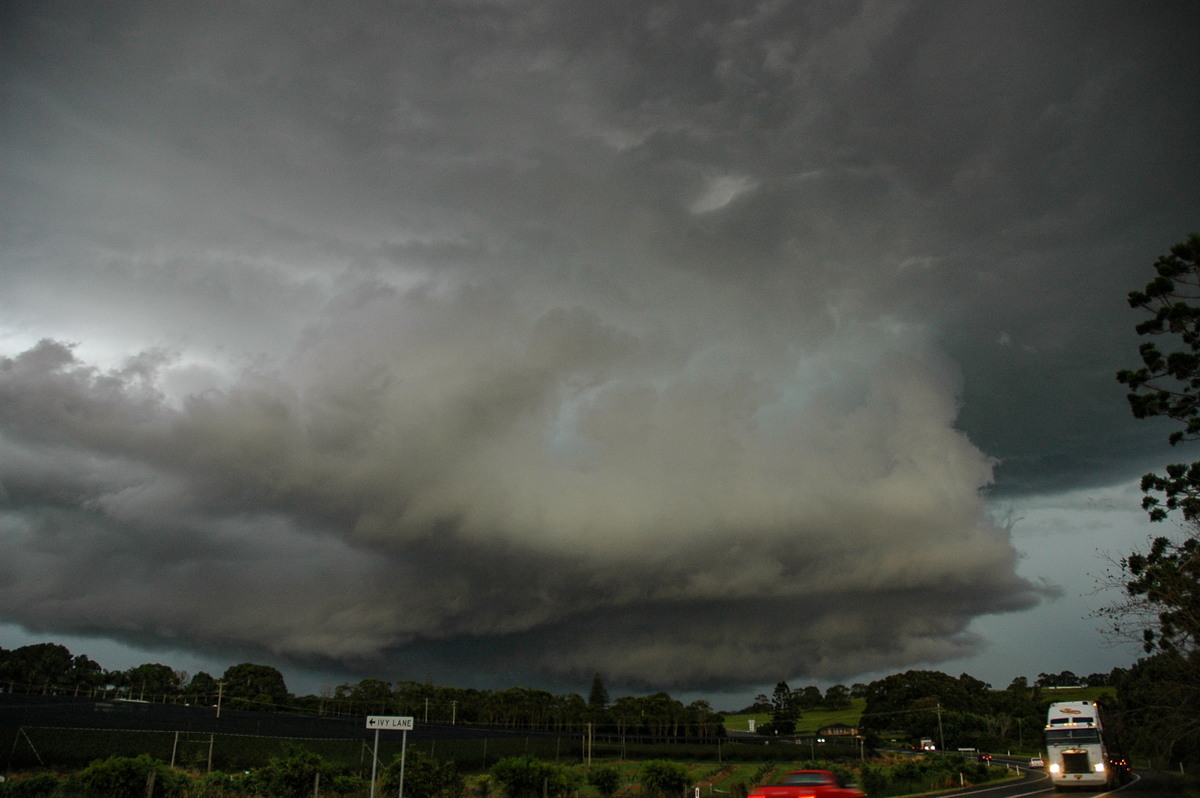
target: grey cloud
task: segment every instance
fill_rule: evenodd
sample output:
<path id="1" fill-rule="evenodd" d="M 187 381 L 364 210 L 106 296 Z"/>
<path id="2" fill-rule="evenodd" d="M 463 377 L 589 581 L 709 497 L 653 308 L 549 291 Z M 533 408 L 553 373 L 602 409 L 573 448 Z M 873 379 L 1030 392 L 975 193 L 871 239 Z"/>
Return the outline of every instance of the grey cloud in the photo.
<path id="1" fill-rule="evenodd" d="M 582 310 L 554 310 L 532 319 L 501 297 L 468 292 L 439 299 L 385 293 L 311 332 L 306 348 L 270 372 L 245 373 L 229 390 L 171 400 L 152 386 L 172 363 L 156 356 L 108 373 L 82 363 L 65 346 L 48 341 L 1 363 L 9 518 L 31 519 L 6 531 L 13 554 L 0 598 L 8 617 L 37 627 L 61 612 L 75 632 L 120 617 L 115 633 L 154 630 L 203 645 L 256 644 L 292 657 L 369 659 L 411 643 L 418 652 L 475 640 L 486 653 L 495 642 L 499 666 L 561 676 L 600 665 L 616 680 L 669 682 L 678 686 L 750 682 L 795 662 L 810 662 L 813 676 L 846 671 L 855 657 L 899 660 L 963 650 L 952 642 L 975 614 L 1031 606 L 1038 592 L 1013 575 L 1007 536 L 984 519 L 979 490 L 990 478 L 990 462 L 952 427 L 953 401 L 943 377 L 905 356 L 854 367 L 852 353 L 830 353 L 862 372 L 866 394 L 835 403 L 773 372 L 679 358 Z M 895 593 L 928 596 L 947 610 L 913 621 Z M 44 551 L 72 527 L 88 545 Z M 771 646 L 773 655 L 740 662 L 736 652 Z M 829 628 L 860 629 L 861 635 L 828 635 Z M 60 595 L 67 581 L 80 585 L 69 600 Z"/>
<path id="2" fill-rule="evenodd" d="M 1188 80 L 1196 11 L 1187 5 L 996 3 L 437 3 L 360 3 L 331 15 L 315 8 L 67 3 L 15 5 L 3 34 L 4 244 L 0 246 L 0 437 L 6 550 L 0 609 L 31 627 L 191 640 L 199 647 L 255 646 L 296 658 L 455 664 L 566 674 L 602 667 L 613 678 L 697 685 L 850 673 L 954 658 L 987 645 L 970 630 L 973 618 L 1034 606 L 1047 591 L 1019 577 L 1008 532 L 989 521 L 984 498 L 1127 480 L 1162 454 L 1127 414 L 1112 376 L 1136 351 L 1122 295 L 1142 282 L 1151 258 L 1195 223 L 1196 83 Z M 210 598 L 220 611 L 201 616 L 195 596 Z"/>

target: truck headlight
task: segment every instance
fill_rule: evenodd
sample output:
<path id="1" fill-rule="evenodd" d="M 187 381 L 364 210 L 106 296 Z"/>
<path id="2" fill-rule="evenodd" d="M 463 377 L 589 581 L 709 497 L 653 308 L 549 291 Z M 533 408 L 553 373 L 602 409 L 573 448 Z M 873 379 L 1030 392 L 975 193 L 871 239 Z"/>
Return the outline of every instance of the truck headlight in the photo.
<path id="1" fill-rule="evenodd" d="M 1095 771 L 1102 774 L 1105 770 L 1105 765 L 1102 763 L 1097 763 L 1095 766 Z"/>
<path id="2" fill-rule="evenodd" d="M 1059 773 L 1061 769 L 1060 764 L 1056 763 L 1052 763 L 1049 768 L 1051 773 Z"/>

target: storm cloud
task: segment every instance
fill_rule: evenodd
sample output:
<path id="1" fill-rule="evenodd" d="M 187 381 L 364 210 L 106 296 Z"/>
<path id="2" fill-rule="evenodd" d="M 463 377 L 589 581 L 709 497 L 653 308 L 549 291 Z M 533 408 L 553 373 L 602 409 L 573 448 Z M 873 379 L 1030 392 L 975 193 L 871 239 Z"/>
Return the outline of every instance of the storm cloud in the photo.
<path id="1" fill-rule="evenodd" d="M 600 670 L 614 683 L 680 689 L 732 688 L 797 677 L 832 679 L 964 658 L 987 648 L 971 624 L 988 615 L 1029 611 L 1058 591 L 1018 573 L 1019 554 L 991 499 L 1120 483 L 1162 454 L 1130 420 L 1112 375 L 1136 350 L 1122 298 L 1197 215 L 1193 6 L 1053 3 L 548 3 L 528 2 L 355 3 L 336 11 L 303 5 L 16 4 L 4 28 L 4 228 L 0 260 L 0 616 L 27 629 L 343 666 L 364 673 L 512 674 L 573 684 Z"/>

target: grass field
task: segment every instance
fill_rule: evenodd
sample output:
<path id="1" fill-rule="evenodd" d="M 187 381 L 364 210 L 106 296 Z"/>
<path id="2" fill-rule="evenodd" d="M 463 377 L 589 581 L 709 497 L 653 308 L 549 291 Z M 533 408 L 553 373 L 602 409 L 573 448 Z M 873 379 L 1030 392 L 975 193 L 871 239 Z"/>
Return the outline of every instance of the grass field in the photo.
<path id="1" fill-rule="evenodd" d="M 859 724 L 866 701 L 859 698 L 851 700 L 851 705 L 848 709 L 836 711 L 817 710 L 804 712 L 797 724 L 797 732 L 801 734 L 815 733 L 819 728 L 838 723 L 856 727 Z M 748 731 L 749 721 L 753 718 L 759 727 L 771 720 L 771 713 L 760 713 L 756 714 L 746 714 L 724 715 L 726 731 Z"/>
<path id="2" fill-rule="evenodd" d="M 1115 688 L 1109 687 L 1082 687 L 1078 688 L 1050 689 L 1042 689 L 1042 699 L 1052 702 L 1075 701 L 1098 701 L 1106 694 L 1112 697 L 1116 692 Z"/>
<path id="3" fill-rule="evenodd" d="M 861 698 L 851 699 L 851 707 L 845 710 L 835 711 L 816 710 L 804 712 L 797 724 L 797 733 L 803 735 L 815 733 L 819 728 L 838 723 L 850 726 L 859 726 L 867 700 Z M 1077 701 L 1097 701 L 1106 694 L 1112 696 L 1115 692 L 1114 688 L 1106 687 L 1079 687 L 1075 688 L 1049 689 L 1043 688 L 1041 692 L 1042 699 L 1048 702 Z M 725 728 L 730 731 L 747 731 L 752 718 L 759 727 L 771 720 L 771 713 L 760 713 L 756 714 L 725 714 Z"/>

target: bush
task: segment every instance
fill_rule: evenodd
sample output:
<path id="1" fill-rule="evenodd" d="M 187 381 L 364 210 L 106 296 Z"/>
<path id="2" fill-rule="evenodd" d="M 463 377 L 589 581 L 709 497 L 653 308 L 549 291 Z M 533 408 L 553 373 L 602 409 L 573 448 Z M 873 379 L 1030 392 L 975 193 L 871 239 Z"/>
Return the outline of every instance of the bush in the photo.
<path id="1" fill-rule="evenodd" d="M 369 781 L 356 775 L 345 774 L 335 776 L 330 791 L 336 795 L 342 795 L 361 794 L 367 784 L 369 786 Z"/>
<path id="2" fill-rule="evenodd" d="M 188 777 L 169 768 L 165 763 L 144 754 L 137 757 L 114 757 L 95 761 L 82 771 L 67 779 L 64 785 L 66 793 L 92 798 L 126 798 L 133 795 L 140 796 L 144 795 L 153 772 L 154 783 L 153 796 L 159 798 L 181 795 L 190 781 Z"/>
<path id="3" fill-rule="evenodd" d="M 643 763 L 638 773 L 638 780 L 649 795 L 662 796 L 680 796 L 688 783 L 687 771 L 684 766 L 677 763 L 663 760 L 652 760 Z"/>
<path id="4" fill-rule="evenodd" d="M 879 796 L 885 794 L 885 792 L 890 780 L 887 773 L 881 767 L 871 766 L 866 766 L 861 770 L 860 783 L 860 788 L 869 796 Z"/>
<path id="5" fill-rule="evenodd" d="M 296 747 L 289 746 L 284 756 L 271 759 L 267 765 L 254 771 L 245 781 L 248 791 L 257 792 L 272 798 L 300 798 L 312 795 L 319 774 L 321 784 L 335 788 L 339 776 L 343 775 L 342 769 L 315 753 Z"/>
<path id="6" fill-rule="evenodd" d="M 463 790 L 463 780 L 454 762 L 442 762 L 418 750 L 407 753 L 404 764 L 404 794 L 410 798 L 434 798 L 439 795 L 458 796 Z M 391 763 L 385 767 L 381 775 L 380 784 L 383 794 L 393 794 L 397 792 L 400 784 L 401 756 L 396 755 Z"/>
<path id="7" fill-rule="evenodd" d="M 610 765 L 603 765 L 591 769 L 588 775 L 588 783 L 596 788 L 604 798 L 611 798 L 619 788 L 621 783 L 621 774 L 619 769 Z"/>
<path id="8" fill-rule="evenodd" d="M 194 779 L 187 798 L 206 798 L 210 796 L 217 798 L 224 798 L 230 795 L 248 795 L 246 778 L 241 774 L 232 774 L 217 770 L 200 776 Z"/>
<path id="9" fill-rule="evenodd" d="M 0 798 L 46 798 L 54 793 L 60 786 L 60 780 L 51 774 L 41 773 L 26 779 L 4 782 L 0 782 Z"/>
<path id="10" fill-rule="evenodd" d="M 500 785 L 507 798 L 540 798 L 544 791 L 551 796 L 568 796 L 580 786 L 581 778 L 572 768 L 547 763 L 530 756 L 502 758 L 489 771 L 493 780 Z"/>

